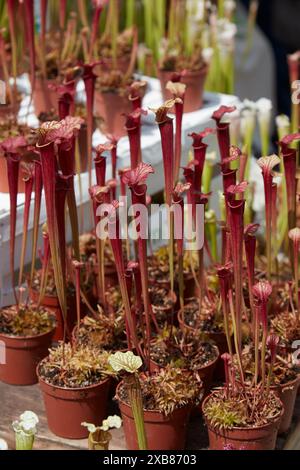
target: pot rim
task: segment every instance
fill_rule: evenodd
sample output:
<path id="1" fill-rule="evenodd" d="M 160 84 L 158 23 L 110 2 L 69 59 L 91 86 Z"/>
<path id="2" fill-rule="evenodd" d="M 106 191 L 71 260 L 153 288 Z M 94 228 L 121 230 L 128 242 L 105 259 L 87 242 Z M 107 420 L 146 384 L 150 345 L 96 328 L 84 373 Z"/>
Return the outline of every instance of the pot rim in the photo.
<path id="1" fill-rule="evenodd" d="M 260 430 L 269 427 L 269 426 L 278 422 L 280 423 L 280 421 L 284 413 L 284 406 L 281 400 L 279 400 L 281 404 L 281 410 L 277 417 L 265 424 L 258 426 L 244 426 L 246 427 L 238 426 L 233 426 L 232 428 L 224 429 L 220 429 L 216 426 L 212 425 L 209 419 L 205 416 L 204 409 L 205 404 L 207 403 L 212 395 L 212 393 L 211 393 L 206 397 L 205 397 L 203 401 L 201 406 L 202 412 L 206 422 L 208 428 L 218 431 L 222 432 L 226 431 L 230 432 L 231 431 L 239 431 Z"/>
<path id="2" fill-rule="evenodd" d="M 100 385 L 105 383 L 109 381 L 111 377 L 109 376 L 106 378 L 95 384 L 89 385 L 90 386 L 78 387 L 63 387 L 55 385 L 51 383 L 46 382 L 46 381 L 39 373 L 39 367 L 42 362 L 49 356 L 47 356 L 41 360 L 37 365 L 36 370 L 36 374 L 38 378 L 39 382 L 41 382 L 47 386 L 60 390 L 69 391 L 79 392 L 85 390 L 91 390 L 99 386 Z"/>
<path id="3" fill-rule="evenodd" d="M 40 337 L 45 336 L 53 332 L 54 332 L 57 327 L 57 323 L 55 314 L 49 308 L 45 307 L 43 307 L 44 311 L 45 309 L 49 315 L 50 316 L 55 320 L 54 326 L 46 332 L 40 333 L 36 335 L 28 335 L 26 336 L 14 335 L 0 332 L 0 337 L 2 337 L 19 340 L 18 339 L 25 341 L 23 340 L 26 340 L 35 339 Z"/>
<path id="4" fill-rule="evenodd" d="M 186 73 L 186 75 L 191 75 L 195 76 L 195 75 L 207 73 L 209 66 L 208 64 L 204 63 L 199 69 L 195 70 L 189 69 L 185 69 Z M 175 70 L 167 70 L 161 67 L 158 68 L 160 69 L 158 69 L 160 73 L 168 73 L 172 74 L 176 72 Z M 185 76 L 181 77 L 184 78 L 184 77 Z"/>
<path id="5" fill-rule="evenodd" d="M 271 386 L 270 389 L 275 391 L 279 389 L 281 389 L 283 392 L 285 388 L 289 388 L 297 382 L 300 384 L 300 373 L 298 373 L 295 379 L 291 380 L 290 381 L 283 384 L 276 384 Z"/>
<path id="6" fill-rule="evenodd" d="M 174 411 L 168 415 L 165 415 L 162 411 L 158 410 L 148 410 L 143 407 L 143 411 L 147 413 L 153 414 L 159 414 L 164 416 L 167 418 L 177 411 L 181 410 L 185 408 L 191 408 L 191 405 L 188 405 L 188 404 L 176 409 Z M 121 403 L 127 406 L 127 407 L 131 408 L 130 404 L 125 402 L 124 400 L 120 399 L 118 392 L 122 385 L 124 384 L 124 380 L 121 380 L 118 384 L 116 389 L 115 398 Z"/>

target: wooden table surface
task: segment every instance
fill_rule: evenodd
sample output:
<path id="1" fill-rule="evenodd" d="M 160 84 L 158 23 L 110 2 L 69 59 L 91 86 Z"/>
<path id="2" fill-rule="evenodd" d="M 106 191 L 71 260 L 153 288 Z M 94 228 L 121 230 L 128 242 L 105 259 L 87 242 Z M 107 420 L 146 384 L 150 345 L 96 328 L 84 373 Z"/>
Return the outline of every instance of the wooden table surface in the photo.
<path id="1" fill-rule="evenodd" d="M 10 449 L 14 449 L 14 433 L 11 425 L 12 421 L 18 418 L 20 414 L 26 410 L 30 410 L 36 413 L 40 420 L 34 448 L 41 450 L 74 450 L 87 449 L 87 439 L 77 440 L 64 439 L 56 436 L 48 429 L 44 406 L 42 396 L 38 385 L 24 387 L 12 386 L 0 382 L 0 437 L 7 441 Z M 194 450 L 207 448 L 208 444 L 206 429 L 200 416 L 196 416 L 191 419 L 189 426 L 187 444 L 187 449 Z M 294 449 L 300 450 L 300 396 L 297 401 L 292 428 L 287 436 L 279 437 L 277 444 L 277 448 Z M 110 450 L 122 450 L 126 449 L 122 427 L 121 429 L 112 431 L 112 440 L 110 444 Z M 118 413 L 118 409 L 116 403 L 110 403 L 110 414 Z"/>

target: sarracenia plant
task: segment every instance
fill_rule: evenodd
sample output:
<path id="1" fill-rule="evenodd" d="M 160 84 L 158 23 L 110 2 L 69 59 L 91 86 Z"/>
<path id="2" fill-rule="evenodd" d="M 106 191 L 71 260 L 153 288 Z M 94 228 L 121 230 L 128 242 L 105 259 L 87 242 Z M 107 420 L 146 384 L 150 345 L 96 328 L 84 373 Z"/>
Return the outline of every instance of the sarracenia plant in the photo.
<path id="1" fill-rule="evenodd" d="M 174 185 L 178 182 L 179 176 L 179 171 L 181 163 L 182 141 L 182 123 L 184 102 L 184 98 L 186 89 L 186 85 L 180 82 L 180 75 L 174 73 L 175 79 L 173 76 L 171 81 L 167 82 L 166 88 L 172 94 L 175 101 L 175 126 L 175 147 L 174 152 L 175 156 L 174 167 Z M 178 77 L 178 81 L 176 80 Z"/>
<path id="2" fill-rule="evenodd" d="M 97 37 L 99 28 L 99 23 L 101 15 L 103 8 L 108 1 L 106 0 L 98 0 L 94 2 L 93 1 L 94 7 L 94 9 L 92 19 L 92 24 L 90 40 L 89 51 L 89 61 L 93 61 L 94 50 Z"/>
<path id="3" fill-rule="evenodd" d="M 57 210 L 56 185 L 58 169 L 57 159 L 55 146 L 56 138 L 56 132 L 61 125 L 55 121 L 46 123 L 39 129 L 39 136 L 37 144 L 37 148 L 40 154 L 42 169 L 48 226 L 48 230 L 51 254 L 55 283 L 58 297 L 65 325 L 66 325 L 67 311 L 66 286 L 66 278 L 63 265 L 65 247 L 60 244 L 63 238 L 60 232 L 62 228 L 59 224 Z M 64 212 L 59 216 L 64 217 Z"/>
<path id="4" fill-rule="evenodd" d="M 122 248 L 122 241 L 120 229 L 119 215 L 117 211 L 119 205 L 118 201 L 112 201 L 112 203 L 107 206 L 107 217 L 108 235 L 115 261 L 119 284 L 120 289 L 130 334 L 130 338 L 127 337 L 127 343 L 130 347 L 131 342 L 138 352 L 142 352 L 139 343 L 136 331 L 136 327 L 132 313 L 126 282 L 124 262 Z M 96 230 L 96 235 L 101 237 L 103 235 Z"/>
<path id="5" fill-rule="evenodd" d="M 289 230 L 295 227 L 296 221 L 296 193 L 297 187 L 296 180 L 297 158 L 297 153 L 296 149 L 290 147 L 294 142 L 300 139 L 300 133 L 295 133 L 284 136 L 279 143 L 281 148 L 285 175 L 287 196 L 288 212 L 288 224 Z"/>
<path id="6" fill-rule="evenodd" d="M 219 147 L 221 159 L 221 163 L 229 157 L 230 139 L 230 130 L 229 132 L 230 123 L 221 121 L 224 115 L 232 112 L 236 110 L 236 106 L 230 106 L 230 107 L 222 105 L 213 113 L 212 117 L 216 122 L 216 129 Z M 230 167 L 227 163 L 223 169 L 226 170 Z"/>
<path id="7" fill-rule="evenodd" d="M 295 295 L 297 310 L 298 319 L 300 320 L 299 303 L 299 260 L 300 238 L 300 228 L 296 227 L 292 229 L 290 229 L 288 234 L 291 241 L 292 241 L 293 247 L 294 270 Z"/>
<path id="8" fill-rule="evenodd" d="M 68 116 L 59 122 L 60 127 L 55 132 L 55 137 L 58 144 L 58 157 L 59 167 L 64 177 L 69 177 L 70 188 L 67 194 L 67 200 L 72 232 L 72 243 L 74 255 L 78 261 L 79 259 L 79 229 L 74 185 L 75 163 L 75 141 L 83 121 L 81 118 L 77 117 Z"/>
<path id="9" fill-rule="evenodd" d="M 165 201 L 170 209 L 171 205 L 174 176 L 174 149 L 173 126 L 173 119 L 168 116 L 168 113 L 175 104 L 182 101 L 179 97 L 175 99 L 171 100 L 164 103 L 160 108 L 153 110 L 156 115 L 156 121 L 159 127 L 161 138 L 162 153 L 164 170 L 165 186 Z M 170 211 L 169 230 L 170 237 L 169 244 L 169 256 L 170 278 L 171 290 L 174 290 L 174 220 L 172 211 Z"/>
<path id="10" fill-rule="evenodd" d="M 195 190 L 202 193 L 202 178 L 205 161 L 206 154 L 206 150 L 208 145 L 202 141 L 207 136 L 215 133 L 215 130 L 211 128 L 205 128 L 204 130 L 198 133 L 193 133 L 188 135 L 193 138 L 193 145 L 192 143 L 194 154 L 194 160 L 198 163 L 195 167 Z"/>
<path id="11" fill-rule="evenodd" d="M 268 375 L 267 380 L 267 393 L 268 393 L 270 389 L 273 372 L 274 367 L 276 360 L 276 356 L 277 350 L 280 340 L 279 336 L 278 336 L 274 334 L 270 334 L 267 338 L 266 345 L 270 353 L 270 363 Z"/>
<path id="12" fill-rule="evenodd" d="M 272 195 L 273 173 L 273 168 L 280 163 L 280 158 L 274 154 L 270 156 L 261 157 L 257 162 L 260 167 L 261 168 L 264 182 L 265 202 L 266 229 L 265 231 L 266 243 L 267 265 L 267 271 L 268 279 L 271 280 L 272 268 L 272 207 Z"/>
<path id="13" fill-rule="evenodd" d="M 189 191 L 191 187 L 190 183 L 183 184 L 181 183 L 177 183 L 173 191 L 172 205 L 175 207 L 174 220 L 174 233 L 176 241 L 177 246 L 178 268 L 179 297 L 180 299 L 180 307 L 183 308 L 184 304 L 184 271 L 183 267 L 184 251 L 184 202 L 183 197 L 185 192 Z"/>
<path id="14" fill-rule="evenodd" d="M 147 335 L 146 336 L 147 341 L 146 350 L 146 360 L 148 366 L 150 359 L 150 349 L 151 331 L 150 322 L 153 317 L 149 294 L 148 270 L 147 255 L 147 233 L 144 232 L 148 230 L 145 225 L 145 220 L 148 220 L 146 201 L 146 195 L 147 187 L 145 183 L 150 173 L 154 173 L 152 166 L 142 162 L 135 169 L 125 173 L 123 176 L 123 182 L 127 184 L 131 190 L 132 202 L 133 205 L 138 205 L 138 209 L 134 216 L 134 220 L 138 243 L 138 252 L 141 275 L 142 287 L 142 291 L 145 313 Z M 147 219 L 140 214 L 142 206 L 146 212 L 144 215 Z M 139 224 L 139 232 L 137 230 Z M 136 215 L 138 211 L 139 216 Z"/>
<path id="15" fill-rule="evenodd" d="M 25 11 L 24 12 L 25 28 L 27 43 L 29 47 L 30 65 L 31 86 L 33 91 L 35 87 L 35 70 L 36 66 L 35 47 L 35 43 L 34 30 L 35 26 L 34 9 L 34 0 L 27 0 L 23 2 Z"/>
<path id="16" fill-rule="evenodd" d="M 130 114 L 126 115 L 125 129 L 126 129 L 128 135 L 130 148 L 130 155 L 131 169 L 134 170 L 138 166 L 141 161 L 141 115 L 147 113 L 138 107 L 137 109 L 131 112 Z"/>
<path id="17" fill-rule="evenodd" d="M 44 224 L 42 228 L 43 244 L 42 268 L 41 274 L 40 289 L 38 304 L 39 307 L 44 297 L 47 284 L 49 266 L 50 258 L 50 249 L 49 236 L 48 231 L 47 224 Z"/>
<path id="18" fill-rule="evenodd" d="M 74 79 L 70 79 L 67 81 L 65 80 L 62 84 L 57 86 L 56 89 L 58 97 L 58 111 L 60 120 L 64 119 L 68 116 L 73 113 L 74 109 L 74 98 L 76 91 L 76 83 Z"/>
<path id="19" fill-rule="evenodd" d="M 252 287 L 253 287 L 255 279 L 255 265 L 256 243 L 256 239 L 255 234 L 259 227 L 259 224 L 250 224 L 245 227 L 244 232 L 244 242 L 246 262 L 247 267 L 248 289 L 250 305 L 252 317 L 252 327 L 254 332 L 254 307 Z"/>
<path id="20" fill-rule="evenodd" d="M 112 178 L 115 179 L 116 179 L 117 173 L 117 154 L 118 140 L 115 136 L 111 135 L 110 137 L 109 135 L 109 140 L 112 146 L 110 153 L 111 153 L 111 157 L 112 173 Z"/>
<path id="21" fill-rule="evenodd" d="M 43 181 L 42 172 L 41 162 L 35 159 L 34 164 L 34 209 L 33 230 L 33 234 L 31 262 L 30 284 L 31 286 L 34 274 L 36 254 L 37 249 L 38 235 L 40 215 L 41 203 L 43 185 Z"/>
<path id="22" fill-rule="evenodd" d="M 27 143 L 26 139 L 21 136 L 19 137 L 11 137 L 5 140 L 1 144 L 1 148 L 6 158 L 8 184 L 9 188 L 10 208 L 10 268 L 12 285 L 16 302 L 17 302 L 17 297 L 15 289 L 14 274 L 15 248 L 16 223 L 17 213 L 18 184 L 20 160 L 20 153 L 24 147 L 26 147 Z"/>
<path id="23" fill-rule="evenodd" d="M 65 176 L 61 173 L 59 171 L 56 175 L 55 198 L 56 212 L 57 216 L 58 230 L 59 235 L 60 255 L 61 259 L 62 271 L 66 278 L 67 270 L 66 244 L 66 233 L 65 212 L 67 197 L 71 190 L 72 186 L 72 181 L 73 175 L 69 175 Z"/>
<path id="24" fill-rule="evenodd" d="M 227 203 L 229 211 L 229 224 L 231 239 L 231 248 L 233 264 L 235 293 L 235 315 L 232 316 L 235 318 L 235 345 L 238 355 L 241 355 L 242 338 L 241 334 L 242 316 L 244 308 L 243 297 L 243 285 L 242 281 L 243 273 L 243 247 L 244 225 L 244 214 L 245 200 L 242 196 L 247 186 L 247 182 L 243 182 L 235 186 L 230 186 L 227 190 L 227 194 L 229 198 Z M 234 199 L 237 194 L 240 199 Z"/>
<path id="25" fill-rule="evenodd" d="M 86 95 L 87 122 L 87 152 L 88 164 L 89 184 L 89 188 L 92 184 L 92 146 L 93 124 L 93 115 L 94 97 L 96 76 L 93 70 L 97 63 L 98 62 L 91 62 L 91 63 L 83 65 L 83 75 L 82 77 L 84 82 Z"/>
<path id="26" fill-rule="evenodd" d="M 267 304 L 272 292 L 272 285 L 267 281 L 261 281 L 254 285 L 252 289 L 255 300 L 260 317 L 259 319 L 262 325 L 262 334 L 261 357 L 261 371 L 262 381 L 263 387 L 265 384 L 266 375 L 265 370 L 266 369 L 265 364 L 266 348 L 268 329 L 268 325 Z M 256 324 L 255 330 L 258 328 Z M 255 348 L 258 348 L 257 344 Z"/>
<path id="27" fill-rule="evenodd" d="M 23 225 L 23 229 L 22 244 L 20 260 L 19 279 L 18 285 L 21 286 L 23 279 L 23 273 L 25 257 L 26 247 L 27 242 L 28 228 L 30 209 L 32 193 L 34 182 L 34 164 L 32 163 L 27 164 L 21 163 L 24 176 L 23 179 L 25 186 L 25 200 L 24 204 Z"/>
<path id="28" fill-rule="evenodd" d="M 98 295 L 100 303 L 104 306 L 106 305 L 105 288 L 104 258 L 104 243 L 106 242 L 99 237 L 96 237 L 96 249 L 98 265 L 97 287 Z M 93 206 L 94 218 L 95 228 L 102 218 L 98 214 L 98 207 L 102 204 L 109 204 L 109 190 L 108 186 L 101 186 L 95 185 L 88 189 L 89 191 Z"/>
<path id="29" fill-rule="evenodd" d="M 147 83 L 146 81 L 138 80 L 139 81 L 134 81 L 130 86 L 129 100 L 131 101 L 132 105 L 132 111 L 143 108 L 142 107 L 142 99 L 146 89 Z"/>
<path id="30" fill-rule="evenodd" d="M 80 328 L 81 310 L 81 292 L 80 288 L 81 280 L 81 270 L 84 266 L 84 263 L 80 262 L 76 260 L 73 260 L 73 266 L 75 273 L 75 278 L 76 298 L 76 302 L 77 322 L 77 326 L 78 330 Z"/>
<path id="31" fill-rule="evenodd" d="M 96 152 L 96 156 L 94 160 L 97 185 L 101 187 L 105 186 L 106 178 L 106 157 L 102 154 L 107 151 L 111 151 L 113 148 L 113 144 L 109 142 L 106 142 L 106 143 L 98 145 L 95 150 Z"/>
<path id="32" fill-rule="evenodd" d="M 138 445 L 140 450 L 147 450 L 147 439 L 145 430 L 144 419 L 143 401 L 140 383 L 139 381 L 138 370 L 142 365 L 142 361 L 140 357 L 135 355 L 130 351 L 126 352 L 118 352 L 109 356 L 108 361 L 115 372 L 123 372 L 124 384 L 128 393 L 130 403 L 134 419 Z"/>
<path id="33" fill-rule="evenodd" d="M 232 281 L 232 267 L 231 263 L 221 267 L 217 269 L 217 273 L 219 281 L 223 315 L 224 327 L 227 343 L 228 350 L 232 357 L 232 346 L 230 330 L 229 315 L 230 309 L 229 305 L 228 300 L 229 287 Z"/>
<path id="34" fill-rule="evenodd" d="M 9 23 L 10 39 L 11 43 L 12 55 L 12 73 L 14 80 L 14 92 L 13 96 L 15 95 L 16 89 L 17 66 L 17 34 L 15 20 L 15 4 L 14 0 L 7 0 L 7 11 Z"/>

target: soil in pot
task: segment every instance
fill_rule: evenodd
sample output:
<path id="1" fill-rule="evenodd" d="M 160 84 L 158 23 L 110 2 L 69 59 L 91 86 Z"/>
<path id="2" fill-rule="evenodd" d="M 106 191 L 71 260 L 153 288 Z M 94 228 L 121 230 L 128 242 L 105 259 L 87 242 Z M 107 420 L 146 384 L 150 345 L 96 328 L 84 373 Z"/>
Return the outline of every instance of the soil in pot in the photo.
<path id="1" fill-rule="evenodd" d="M 235 397 L 228 400 L 225 389 L 220 389 L 215 391 L 204 400 L 202 408 L 208 430 L 210 450 L 274 450 L 278 431 L 283 411 L 283 405 L 275 393 L 271 391 L 265 402 L 265 407 L 257 406 L 253 417 L 250 416 L 248 406 L 249 403 L 253 404 L 253 390 L 249 392 L 237 392 Z"/>
<path id="2" fill-rule="evenodd" d="M 201 399 L 202 393 L 202 384 L 194 373 L 168 367 L 157 374 L 149 376 L 146 375 L 140 376 L 140 380 L 144 412 L 144 419 L 148 450 L 183 450 L 185 445 L 187 426 L 191 407 Z M 138 449 L 138 444 L 133 416 L 128 396 L 128 391 L 124 382 L 121 382 L 118 386 L 116 395 L 122 416 L 126 443 L 128 450 L 134 450 Z M 165 387 L 167 382 L 170 387 Z"/>
<path id="3" fill-rule="evenodd" d="M 80 424 L 84 422 L 99 424 L 107 415 L 107 401 L 110 385 L 108 362 L 108 353 L 87 347 L 79 346 L 74 349 L 69 343 L 50 350 L 49 356 L 39 363 L 37 370 L 40 387 L 42 391 L 45 405 L 49 429 L 55 434 L 61 437 L 75 439 L 86 438 L 90 432 Z"/>
<path id="4" fill-rule="evenodd" d="M 184 101 L 184 112 L 188 113 L 200 110 L 203 106 L 203 102 L 204 86 L 208 70 L 207 65 L 203 65 L 200 69 L 196 70 L 185 70 L 184 74 L 182 74 L 181 82 L 186 85 L 186 89 Z M 158 73 L 158 77 L 160 81 L 163 98 L 164 102 L 165 101 L 172 98 L 171 94 L 166 88 L 167 82 L 171 80 L 174 72 L 166 70 L 159 69 Z"/>
<path id="5" fill-rule="evenodd" d="M 20 305 L 19 309 L 15 306 L 3 308 L 0 312 L 0 339 L 1 343 L 4 347 L 3 353 L 5 357 L 0 362 L 0 380 L 6 383 L 14 385 L 31 385 L 37 383 L 36 367 L 40 360 L 47 356 L 48 350 L 51 345 L 55 327 L 55 317 L 50 311 L 42 307 L 37 308 L 33 305 Z"/>

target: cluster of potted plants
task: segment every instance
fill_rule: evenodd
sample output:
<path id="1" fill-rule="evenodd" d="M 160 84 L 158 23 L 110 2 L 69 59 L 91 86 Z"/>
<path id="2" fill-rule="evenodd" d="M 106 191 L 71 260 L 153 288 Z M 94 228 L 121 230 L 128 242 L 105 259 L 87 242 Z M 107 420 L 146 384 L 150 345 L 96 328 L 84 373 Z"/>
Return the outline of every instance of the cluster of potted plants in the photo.
<path id="1" fill-rule="evenodd" d="M 45 114 L 38 129 L 30 130 L 15 123 L 0 144 L 6 162 L 10 207 L 10 268 L 15 304 L 0 309 L 0 340 L 6 345 L 6 361 L 0 364 L 0 381 L 16 385 L 39 384 L 44 400 L 49 429 L 58 436 L 76 439 L 88 437 L 90 449 L 106 449 L 111 437 L 108 428 L 122 424 L 114 417 L 107 418 L 107 406 L 112 394 L 117 398 L 128 449 L 184 450 L 190 413 L 202 413 L 207 425 L 211 449 L 233 450 L 244 449 L 270 450 L 275 448 L 277 434 L 286 432 L 290 427 L 300 379 L 299 368 L 293 349 L 300 330 L 299 297 L 299 260 L 300 230 L 298 226 L 297 151 L 295 144 L 300 136 L 285 120 L 285 127 L 279 126 L 279 155 L 268 155 L 270 108 L 261 102 L 254 108 L 248 101 L 238 114 L 235 107 L 220 106 L 212 115 L 215 125 L 191 134 L 191 159 L 182 169 L 182 117 L 192 83 L 184 78 L 205 68 L 199 49 L 188 49 L 175 56 L 171 47 L 175 32 L 171 30 L 162 65 L 172 72 L 165 86 L 172 98 L 153 111 L 160 132 L 164 174 L 164 201 L 170 210 L 167 217 L 168 235 L 166 244 L 153 253 L 143 215 L 147 216 L 151 199 L 147 192 L 154 169 L 142 160 L 142 99 L 146 83 L 132 79 L 137 42 L 135 27 L 118 35 L 118 3 L 94 2 L 92 27 L 82 35 L 83 64 L 66 52 L 71 60 L 66 70 L 58 64 L 64 60 L 56 57 L 56 113 L 49 120 Z M 109 93 L 120 82 L 127 89 L 125 117 L 121 106 L 116 109 L 130 143 L 130 167 L 119 169 L 117 163 L 118 136 L 107 135 L 107 142 L 92 147 L 96 93 Z M 76 202 L 74 176 L 78 170 L 78 150 L 83 127 L 87 132 L 82 154 L 86 159 L 89 173 L 90 231 L 81 234 Z M 263 155 L 257 162 L 262 174 L 265 216 L 261 215 L 259 224 L 253 205 L 254 188 L 249 182 L 252 138 L 256 115 L 260 126 Z M 210 206 L 211 174 L 205 139 L 215 133 L 220 153 L 219 167 L 221 178 L 220 221 Z M 17 260 L 15 242 L 20 174 L 25 193 L 22 249 Z M 66 11 L 61 11 L 59 41 L 65 42 L 68 51 L 76 49 L 77 39 L 73 16 L 65 32 Z M 79 76 L 83 79 L 86 95 L 86 117 L 76 114 L 75 91 Z M 181 12 L 180 2 L 172 1 L 169 26 L 188 21 Z M 31 266 L 25 266 L 30 211 L 34 219 Z M 103 38 L 97 39 L 98 25 L 104 10 L 109 27 Z M 128 68 L 120 73 L 122 53 L 117 55 L 118 43 L 130 57 Z M 129 197 L 133 208 L 130 215 L 122 213 L 122 202 L 117 196 Z M 47 223 L 40 227 L 42 192 L 45 200 Z M 43 10 L 40 47 L 46 47 L 45 18 Z M 184 74 L 180 55 L 196 68 Z M 108 177 L 106 167 L 108 154 L 112 163 L 112 179 Z M 33 91 L 35 84 L 35 55 L 32 48 Z M 23 424 L 17 423 L 14 430 L 23 436 Z M 38 238 L 40 229 L 44 246 L 38 251 Z M 82 23 L 85 17 L 82 2 L 78 2 Z M 98 63 L 99 50 L 105 50 L 103 63 Z M 69 223 L 72 241 L 67 242 L 66 229 Z M 185 238 L 186 229 L 195 236 L 192 241 Z M 27 38 L 34 44 L 34 31 Z"/>

